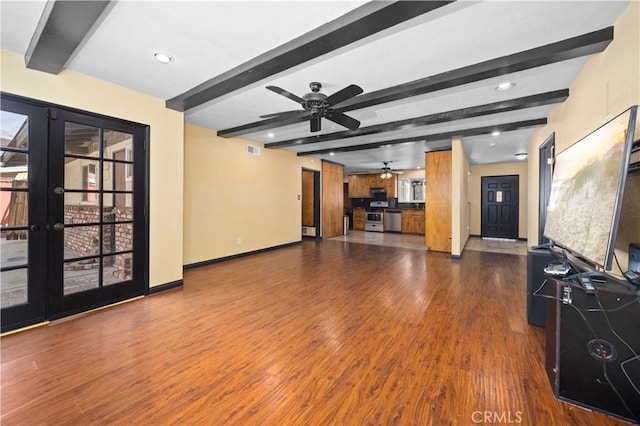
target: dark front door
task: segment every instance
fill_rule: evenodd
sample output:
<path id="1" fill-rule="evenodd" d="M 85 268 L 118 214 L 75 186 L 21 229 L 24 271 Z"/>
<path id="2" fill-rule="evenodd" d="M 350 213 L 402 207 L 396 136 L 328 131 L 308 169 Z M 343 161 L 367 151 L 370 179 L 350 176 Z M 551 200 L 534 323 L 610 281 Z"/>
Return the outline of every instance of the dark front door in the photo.
<path id="1" fill-rule="evenodd" d="M 145 145 L 147 126 L 77 111 L 72 111 L 9 95 L 1 94 L 2 136 L 0 151 L 1 188 L 0 257 L 1 262 L 2 332 L 98 307 L 144 294 L 148 287 L 147 278 L 146 156 Z"/>
<path id="2" fill-rule="evenodd" d="M 482 207 L 481 230 L 483 237 L 517 239 L 518 235 L 519 191 L 519 176 L 515 175 L 511 176 L 502 176 L 482 177 Z"/>

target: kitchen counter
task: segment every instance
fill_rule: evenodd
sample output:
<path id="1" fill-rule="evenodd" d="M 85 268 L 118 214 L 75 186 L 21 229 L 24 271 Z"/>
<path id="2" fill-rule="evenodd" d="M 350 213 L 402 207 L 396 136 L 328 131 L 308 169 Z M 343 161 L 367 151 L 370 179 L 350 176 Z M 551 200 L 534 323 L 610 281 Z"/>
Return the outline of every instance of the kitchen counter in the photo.
<path id="1" fill-rule="evenodd" d="M 386 208 L 385 210 L 386 212 L 395 213 L 400 213 L 403 211 L 408 211 L 406 210 L 413 211 L 423 211 L 426 209 L 422 208 Z"/>

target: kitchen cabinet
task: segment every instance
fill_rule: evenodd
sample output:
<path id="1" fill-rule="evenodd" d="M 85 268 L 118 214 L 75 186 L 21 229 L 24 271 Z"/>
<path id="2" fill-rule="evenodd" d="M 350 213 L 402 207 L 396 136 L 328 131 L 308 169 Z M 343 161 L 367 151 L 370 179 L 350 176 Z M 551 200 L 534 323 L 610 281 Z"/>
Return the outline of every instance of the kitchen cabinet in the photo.
<path id="1" fill-rule="evenodd" d="M 363 208 L 357 208 L 353 209 L 353 229 L 356 230 L 364 231 L 365 229 L 365 209 Z"/>
<path id="2" fill-rule="evenodd" d="M 368 175 L 348 175 L 348 198 L 369 198 L 369 186 Z"/>
<path id="3" fill-rule="evenodd" d="M 397 175 L 393 174 L 390 179 L 382 179 L 379 174 L 369 174 L 349 175 L 348 180 L 348 194 L 349 198 L 370 198 L 370 188 L 385 188 L 387 193 L 387 198 L 394 198 L 398 195 L 396 190 L 397 182 Z"/>
<path id="4" fill-rule="evenodd" d="M 392 173 L 392 177 L 384 180 L 384 185 L 382 185 L 386 188 L 387 192 L 387 197 L 389 198 L 393 198 L 397 197 L 397 175 Z"/>
<path id="5" fill-rule="evenodd" d="M 401 229 L 402 233 L 419 234 L 424 236 L 425 230 L 425 210 L 415 210 L 403 209 L 401 215 L 402 227 Z"/>

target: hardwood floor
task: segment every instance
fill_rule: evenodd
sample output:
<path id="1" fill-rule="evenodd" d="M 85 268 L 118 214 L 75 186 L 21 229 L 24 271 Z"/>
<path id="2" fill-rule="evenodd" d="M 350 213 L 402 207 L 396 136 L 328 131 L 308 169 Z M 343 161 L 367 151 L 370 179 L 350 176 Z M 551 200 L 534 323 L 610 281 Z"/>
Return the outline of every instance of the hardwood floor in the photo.
<path id="1" fill-rule="evenodd" d="M 488 411 L 530 425 L 553 424 L 605 425 L 621 423 L 598 413 L 588 412 L 554 399 L 544 369 L 544 330 L 526 324 L 526 257 L 468 250 L 460 261 L 452 261 L 446 254 L 334 241 L 306 241 L 298 245 L 185 271 L 184 287 L 2 338 L 1 419 L 2 425 L 67 424 L 173 424 L 348 425 L 371 424 L 391 425 L 472 424 Z"/>

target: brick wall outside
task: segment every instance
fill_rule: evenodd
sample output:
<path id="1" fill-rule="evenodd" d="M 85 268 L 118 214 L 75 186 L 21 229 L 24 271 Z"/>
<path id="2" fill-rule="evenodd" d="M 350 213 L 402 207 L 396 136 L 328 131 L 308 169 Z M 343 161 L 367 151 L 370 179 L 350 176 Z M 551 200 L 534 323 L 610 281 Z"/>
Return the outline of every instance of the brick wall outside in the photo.
<path id="1" fill-rule="evenodd" d="M 99 251 L 100 239 L 100 226 L 70 227 L 65 228 L 65 236 L 64 241 L 65 249 L 75 251 L 74 257 L 97 255 Z M 103 225 L 103 253 L 131 250 L 133 246 L 132 236 L 133 224 L 123 224 Z M 100 219 L 98 206 L 83 206 L 67 205 L 64 210 L 65 224 L 97 223 Z M 104 257 L 104 268 L 114 266 L 112 274 L 120 280 L 130 279 L 132 274 L 132 262 L 131 254 L 108 256 Z M 113 208 L 104 208 L 104 221 L 118 221 L 133 220 L 133 210 L 129 208 Z M 98 267 L 98 263 L 78 263 L 74 262 L 65 264 L 65 269 L 69 270 L 80 269 L 86 269 Z"/>

